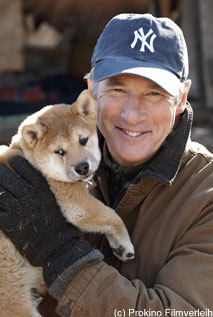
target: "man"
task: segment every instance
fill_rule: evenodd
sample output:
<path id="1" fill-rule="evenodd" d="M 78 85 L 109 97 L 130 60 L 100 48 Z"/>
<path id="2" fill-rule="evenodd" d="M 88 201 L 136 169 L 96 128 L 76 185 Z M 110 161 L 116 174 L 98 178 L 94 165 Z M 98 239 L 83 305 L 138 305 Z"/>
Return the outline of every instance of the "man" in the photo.
<path id="1" fill-rule="evenodd" d="M 113 208 L 124 220 L 135 248 L 136 256 L 134 262 L 122 263 L 112 255 L 104 237 L 96 236 L 88 237 L 90 243 L 82 238 L 79 231 L 64 220 L 56 203 L 43 178 L 25 161 L 19 158 L 11 158 L 11 164 L 17 174 L 12 173 L 5 166 L 0 166 L 0 227 L 15 244 L 21 253 L 34 265 L 43 267 L 43 275 L 50 294 L 58 301 L 57 313 L 61 316 L 172 316 L 213 312 L 213 243 L 212 154 L 200 145 L 190 141 L 190 132 L 192 120 L 192 108 L 187 102 L 187 94 L 190 87 L 188 77 L 188 59 L 186 46 L 182 32 L 176 24 L 168 19 L 155 18 L 150 15 L 122 14 L 113 18 L 106 27 L 96 45 L 92 59 L 92 69 L 88 76 L 88 86 L 97 101 L 97 122 L 100 133 L 100 146 L 103 154 L 103 158 L 97 175 L 96 186 L 91 192 Z M 25 229 L 19 232 L 20 221 Z M 94 252 L 93 247 L 100 249 L 102 253 Z"/>

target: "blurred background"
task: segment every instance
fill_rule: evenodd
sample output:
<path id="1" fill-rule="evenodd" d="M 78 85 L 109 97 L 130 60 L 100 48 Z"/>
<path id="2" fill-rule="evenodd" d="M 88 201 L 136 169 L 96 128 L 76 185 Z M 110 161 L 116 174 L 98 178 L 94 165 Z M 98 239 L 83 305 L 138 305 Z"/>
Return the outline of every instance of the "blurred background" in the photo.
<path id="1" fill-rule="evenodd" d="M 142 13 L 151 13 L 156 16 L 163 16 L 172 18 L 183 30 L 189 51 L 190 69 L 189 78 L 193 79 L 189 96 L 189 100 L 194 110 L 194 121 L 192 135 L 192 139 L 205 144 L 209 150 L 213 151 L 213 25 L 212 21 L 213 5 L 213 0 L 0 0 L 0 144 L 6 144 L 10 142 L 11 136 L 15 134 L 19 124 L 27 115 L 40 109 L 45 105 L 59 103 L 72 103 L 80 92 L 87 87 L 83 77 L 90 69 L 90 61 L 93 49 L 97 40 L 105 25 L 114 15 L 127 12 Z"/>

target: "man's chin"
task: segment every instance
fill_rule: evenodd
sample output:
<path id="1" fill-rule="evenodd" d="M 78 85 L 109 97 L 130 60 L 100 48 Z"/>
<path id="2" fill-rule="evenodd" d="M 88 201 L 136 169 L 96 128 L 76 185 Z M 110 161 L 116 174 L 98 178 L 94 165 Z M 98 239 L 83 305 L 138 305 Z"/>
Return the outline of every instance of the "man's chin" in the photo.
<path id="1" fill-rule="evenodd" d="M 138 148 L 132 149 L 134 148 L 127 149 L 125 151 L 125 146 L 120 146 L 119 149 L 119 151 L 115 151 L 115 150 L 110 151 L 112 157 L 114 161 L 118 163 L 120 165 L 126 167 L 130 166 L 134 166 L 139 165 L 146 162 L 154 155 L 153 151 L 147 149 L 147 151 L 143 151 L 142 153 L 139 153 L 139 149 Z"/>

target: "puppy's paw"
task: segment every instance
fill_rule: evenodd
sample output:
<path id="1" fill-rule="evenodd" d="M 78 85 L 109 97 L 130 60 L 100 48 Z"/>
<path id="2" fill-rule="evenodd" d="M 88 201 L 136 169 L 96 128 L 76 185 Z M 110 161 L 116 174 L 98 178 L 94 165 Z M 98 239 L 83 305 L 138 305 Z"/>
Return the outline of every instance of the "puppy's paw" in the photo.
<path id="1" fill-rule="evenodd" d="M 135 258 L 135 254 L 133 246 L 131 244 L 129 247 L 125 247 L 122 245 L 121 245 L 117 248 L 113 248 L 112 251 L 113 249 L 113 254 L 117 257 L 122 261 L 124 262 L 128 262 L 134 259 Z"/>
<path id="2" fill-rule="evenodd" d="M 127 232 L 126 233 L 125 231 L 123 235 L 117 235 L 107 234 L 106 236 L 113 251 L 113 254 L 120 259 L 120 260 L 125 262 L 133 260 L 135 256 L 134 248 L 130 240 L 129 236 Z"/>

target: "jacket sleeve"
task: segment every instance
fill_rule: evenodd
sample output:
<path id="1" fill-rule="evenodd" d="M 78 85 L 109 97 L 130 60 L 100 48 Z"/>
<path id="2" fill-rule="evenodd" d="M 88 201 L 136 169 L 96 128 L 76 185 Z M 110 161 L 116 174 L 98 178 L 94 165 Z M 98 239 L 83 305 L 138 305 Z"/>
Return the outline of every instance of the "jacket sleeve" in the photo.
<path id="1" fill-rule="evenodd" d="M 147 288 L 143 281 L 135 279 L 131 281 L 121 275 L 117 270 L 103 262 L 81 270 L 70 283 L 58 304 L 57 313 L 61 316 L 90 317 L 135 316 L 213 316 L 213 297 L 212 293 L 213 285 L 213 209 L 212 204 L 203 209 L 202 215 L 185 233 L 183 237 L 175 245 L 168 256 L 168 260 L 164 265 L 159 272 L 152 288 Z M 190 312 L 192 315 L 186 315 L 176 314 L 179 312 Z"/>

